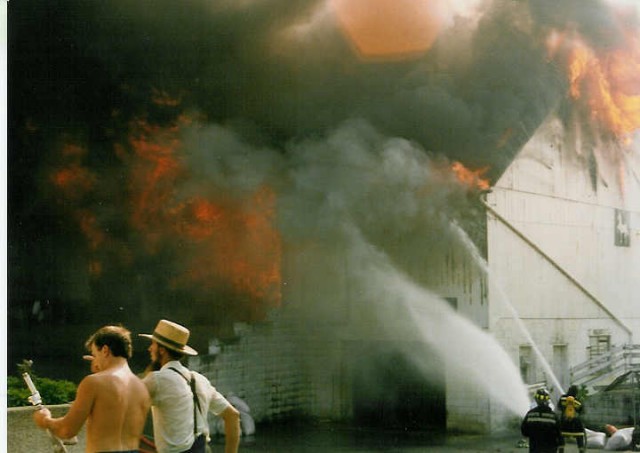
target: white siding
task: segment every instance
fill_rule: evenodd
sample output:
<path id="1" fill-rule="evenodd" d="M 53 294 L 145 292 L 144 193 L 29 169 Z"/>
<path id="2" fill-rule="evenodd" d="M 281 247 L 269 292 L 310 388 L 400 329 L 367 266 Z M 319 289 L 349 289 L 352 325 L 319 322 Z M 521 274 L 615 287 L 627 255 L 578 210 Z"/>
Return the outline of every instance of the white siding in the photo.
<path id="1" fill-rule="evenodd" d="M 488 258 L 495 285 L 489 285 L 490 313 L 490 328 L 518 362 L 517 345 L 530 342 L 525 333 L 513 319 L 513 313 L 502 301 L 501 290 L 514 307 L 547 362 L 553 363 L 553 345 L 566 344 L 568 359 L 572 366 L 586 359 L 589 329 L 609 329 L 613 345 L 637 341 L 640 337 L 640 181 L 638 174 L 640 158 L 637 144 L 628 150 L 602 145 L 594 151 L 596 166 L 590 163 L 589 150 L 572 148 L 559 120 L 551 116 L 523 149 L 486 198 L 488 207 Z M 630 217 L 631 235 L 629 248 L 614 245 L 614 221 L 616 209 L 627 211 Z M 625 162 L 615 159 L 614 155 L 624 155 Z M 539 369 L 539 379 L 545 379 L 544 370 Z M 553 370 L 556 375 L 564 375 L 567 371 Z"/>

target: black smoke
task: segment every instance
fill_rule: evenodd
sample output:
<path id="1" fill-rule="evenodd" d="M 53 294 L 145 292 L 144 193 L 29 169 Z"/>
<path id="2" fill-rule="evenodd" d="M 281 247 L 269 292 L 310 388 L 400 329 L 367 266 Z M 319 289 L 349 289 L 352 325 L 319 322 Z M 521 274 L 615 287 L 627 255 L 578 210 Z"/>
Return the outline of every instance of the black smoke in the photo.
<path id="1" fill-rule="evenodd" d="M 487 176 L 495 180 L 546 115 L 565 99 L 567 87 L 564 69 L 548 58 L 543 38 L 550 27 L 576 23 L 598 42 L 613 40 L 603 2 L 567 2 L 503 0 L 479 3 L 475 17 L 455 17 L 428 52 L 408 59 L 365 61 L 357 56 L 324 3 L 317 0 L 220 1 L 22 0 L 9 2 L 9 318 L 15 335 L 38 322 L 53 326 L 118 321 L 149 329 L 159 315 L 174 316 L 186 322 L 195 318 L 224 329 L 225 323 L 246 319 L 247 313 L 231 310 L 233 296 L 224 292 L 194 296 L 187 290 L 172 290 L 168 284 L 180 263 L 176 256 L 183 244 L 168 244 L 159 255 L 149 256 L 136 248 L 137 238 L 126 223 L 126 171 L 113 146 L 126 141 L 131 119 L 143 117 L 152 124 L 169 125 L 183 112 L 197 112 L 205 133 L 188 138 L 194 146 L 184 157 L 193 170 L 193 179 L 180 186 L 181 194 L 220 184 L 233 190 L 266 182 L 279 189 L 281 198 L 280 226 L 285 234 L 307 236 L 336 230 L 335 213 L 350 217 L 372 241 L 401 237 L 437 222 L 423 212 L 436 212 L 452 200 L 444 196 L 398 204 L 386 196 L 431 183 L 430 174 L 456 159 L 471 167 L 489 167 Z M 133 249 L 134 272 L 116 266 L 99 281 L 91 280 L 87 273 L 87 244 L 67 209 L 72 203 L 97 212 L 99 227 Z M 63 199 L 52 189 L 48 175 L 63 142 L 70 137 L 90 150 L 82 163 L 102 180 L 98 190 L 79 201 Z M 416 186 L 402 175 L 414 165 L 424 166 L 428 175 L 416 175 Z M 33 312 L 36 299 L 49 307 L 44 322 Z M 192 300 L 193 310 L 171 311 L 185 300 Z M 386 210 L 397 211 L 393 221 L 381 222 Z M 402 251 L 411 250 L 411 242 L 403 238 Z M 368 213 L 374 195 L 380 203 Z M 349 165 L 364 165 L 350 173 Z"/>

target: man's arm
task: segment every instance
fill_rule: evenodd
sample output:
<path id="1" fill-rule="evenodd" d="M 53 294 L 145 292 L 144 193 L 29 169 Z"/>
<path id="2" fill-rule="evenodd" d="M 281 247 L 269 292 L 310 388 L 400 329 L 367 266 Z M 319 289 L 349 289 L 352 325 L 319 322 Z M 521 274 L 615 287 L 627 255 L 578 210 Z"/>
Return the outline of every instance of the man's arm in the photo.
<path id="1" fill-rule="evenodd" d="M 81 382 L 78 387 L 75 401 L 71 405 L 69 412 L 64 417 L 58 418 L 52 418 L 49 410 L 45 408 L 34 413 L 34 419 L 37 425 L 44 429 L 48 429 L 57 437 L 63 439 L 68 439 L 77 435 L 90 414 L 95 398 L 95 379 L 91 376 L 87 376 Z"/>
<path id="2" fill-rule="evenodd" d="M 148 372 L 148 373 L 144 375 L 141 379 L 144 385 L 146 386 L 150 396 L 153 402 L 156 392 L 156 383 L 155 379 L 154 374 L 153 372 Z"/>
<path id="3" fill-rule="evenodd" d="M 222 418 L 224 422 L 225 432 L 225 453 L 237 453 L 240 440 L 240 415 L 238 410 L 220 393 L 213 387 L 208 379 L 204 376 L 197 373 L 196 374 L 201 380 L 202 384 L 206 386 L 210 398 L 208 410 L 212 413 Z"/>
<path id="4" fill-rule="evenodd" d="M 240 440 L 240 426 L 239 419 L 240 421 L 239 412 L 232 406 L 228 406 L 219 416 L 224 420 L 225 432 L 225 453 L 237 453 Z"/>

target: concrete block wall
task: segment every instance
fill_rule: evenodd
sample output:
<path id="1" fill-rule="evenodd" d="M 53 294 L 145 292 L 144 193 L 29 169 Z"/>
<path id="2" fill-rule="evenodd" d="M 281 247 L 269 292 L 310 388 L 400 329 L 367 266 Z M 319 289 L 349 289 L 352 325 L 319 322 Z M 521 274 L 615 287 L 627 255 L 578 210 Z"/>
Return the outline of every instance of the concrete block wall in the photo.
<path id="1" fill-rule="evenodd" d="M 220 345 L 218 354 L 202 354 L 189 360 L 189 366 L 207 376 L 215 387 L 226 396 L 233 394 L 241 398 L 249 405 L 253 419 L 258 423 L 310 414 L 311 397 L 313 390 L 310 384 L 308 374 L 301 364 L 300 355 L 301 337 L 294 327 L 294 320 L 280 314 L 266 322 L 250 326 L 246 325 L 239 326 L 237 338 Z"/>
<path id="2" fill-rule="evenodd" d="M 583 417 L 586 424 L 594 429 L 603 430 L 604 424 L 611 424 L 620 427 L 629 426 L 633 426 L 634 422 L 634 413 L 640 415 L 640 398 L 631 391 L 612 391 L 597 393 L 589 397 L 585 402 L 585 408 Z M 634 398 L 637 400 L 634 405 Z"/>

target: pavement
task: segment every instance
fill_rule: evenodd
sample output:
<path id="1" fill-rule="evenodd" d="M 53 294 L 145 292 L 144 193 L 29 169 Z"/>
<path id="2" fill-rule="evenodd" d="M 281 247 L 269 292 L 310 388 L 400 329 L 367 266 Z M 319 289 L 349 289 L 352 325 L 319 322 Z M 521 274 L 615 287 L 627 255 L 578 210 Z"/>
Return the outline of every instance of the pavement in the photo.
<path id="1" fill-rule="evenodd" d="M 478 452 L 511 453 L 529 453 L 528 444 L 518 431 L 505 433 L 498 435 L 447 435 L 436 432 L 408 432 L 375 430 L 328 424 L 315 425 L 258 427 L 255 436 L 243 437 L 239 452 L 272 453 L 329 453 L 333 452 L 348 453 L 468 453 Z M 212 453 L 224 451 L 224 438 L 214 438 L 211 444 Z M 565 447 L 565 453 L 578 453 L 577 445 L 570 440 Z M 588 449 L 589 452 L 604 451 L 599 449 Z"/>
<path id="2" fill-rule="evenodd" d="M 441 433 L 425 432 L 384 431 L 332 425 L 323 426 L 275 427 L 264 427 L 258 431 L 255 436 L 242 438 L 240 452 L 252 452 L 269 453 L 284 452 L 307 453 L 328 453 L 332 452 L 349 453 L 374 453 L 378 452 L 395 453 L 423 453 L 444 452 L 451 453 L 474 452 L 528 453 L 528 446 L 522 446 L 519 433 L 509 433 L 498 436 L 476 435 L 464 435 L 446 436 Z M 212 441 L 212 453 L 223 451 L 224 438 L 217 438 Z M 573 451 L 569 445 L 565 453 L 577 452 L 577 448 Z"/>
<path id="3" fill-rule="evenodd" d="M 522 438 L 518 432 L 510 432 L 500 435 L 447 435 L 441 432 L 415 432 L 368 429 L 324 423 L 294 425 L 290 423 L 259 425 L 254 436 L 242 438 L 239 453 L 330 453 L 334 452 L 345 453 L 464 453 L 475 452 L 528 453 L 528 447 L 521 444 Z M 6 451 L 10 453 L 33 453 L 53 451 L 45 432 L 35 427 L 32 418 L 33 408 L 13 408 L 8 411 Z M 78 437 L 78 444 L 67 448 L 69 453 L 80 453 L 84 451 L 85 443 L 85 432 L 84 427 Z M 224 452 L 224 437 L 215 437 L 210 444 L 212 453 Z M 68 407 L 50 407 L 55 417 L 66 413 Z M 568 444 L 565 453 L 578 453 L 575 444 Z M 590 452 L 601 451 L 590 449 Z"/>

